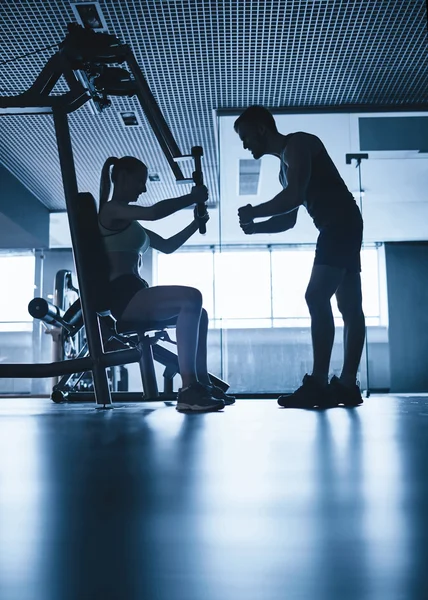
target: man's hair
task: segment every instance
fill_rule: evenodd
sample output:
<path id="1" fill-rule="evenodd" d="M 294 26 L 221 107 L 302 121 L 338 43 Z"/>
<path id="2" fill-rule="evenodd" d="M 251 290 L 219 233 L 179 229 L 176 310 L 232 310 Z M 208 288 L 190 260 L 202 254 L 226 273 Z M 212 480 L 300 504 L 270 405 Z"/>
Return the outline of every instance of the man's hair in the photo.
<path id="1" fill-rule="evenodd" d="M 234 124 L 234 128 L 236 132 L 238 132 L 238 128 L 242 123 L 246 123 L 254 125 L 264 125 L 266 128 L 275 133 L 278 133 L 277 127 L 273 116 L 269 110 L 263 106 L 259 105 L 254 105 L 247 108 L 237 119 Z"/>

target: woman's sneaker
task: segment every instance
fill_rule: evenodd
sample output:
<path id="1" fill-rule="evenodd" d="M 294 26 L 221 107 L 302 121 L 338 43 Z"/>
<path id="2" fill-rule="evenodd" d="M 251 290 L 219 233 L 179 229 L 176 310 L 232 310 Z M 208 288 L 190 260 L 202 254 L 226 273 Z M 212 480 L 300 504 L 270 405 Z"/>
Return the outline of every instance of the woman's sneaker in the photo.
<path id="1" fill-rule="evenodd" d="M 339 378 L 334 375 L 331 379 L 329 385 L 329 391 L 330 395 L 334 398 L 337 404 L 341 404 L 347 407 L 355 407 L 363 404 L 363 398 L 362 398 L 359 386 L 356 383 L 353 387 L 346 386 L 342 384 Z"/>
<path id="2" fill-rule="evenodd" d="M 179 388 L 177 400 L 176 410 L 180 412 L 211 412 L 221 410 L 225 407 L 225 403 L 221 400 L 215 399 L 211 394 L 209 387 L 197 382 L 185 388 Z"/>
<path id="3" fill-rule="evenodd" d="M 213 398 L 223 401 L 225 405 L 231 405 L 235 403 L 236 399 L 234 396 L 226 394 L 222 389 L 212 384 L 209 387 L 210 392 Z"/>

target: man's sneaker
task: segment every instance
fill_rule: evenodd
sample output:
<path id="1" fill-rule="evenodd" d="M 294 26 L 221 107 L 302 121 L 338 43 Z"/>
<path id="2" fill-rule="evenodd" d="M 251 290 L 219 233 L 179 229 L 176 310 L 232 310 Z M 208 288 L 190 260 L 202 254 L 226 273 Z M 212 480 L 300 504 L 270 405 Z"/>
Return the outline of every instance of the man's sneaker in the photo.
<path id="1" fill-rule="evenodd" d="M 340 382 L 340 379 L 335 375 L 330 379 L 329 390 L 330 395 L 334 398 L 337 404 L 341 404 L 347 407 L 353 407 L 361 405 L 363 402 L 359 386 L 356 383 L 353 387 L 346 386 Z"/>
<path id="2" fill-rule="evenodd" d="M 212 384 L 208 388 L 213 398 L 223 401 L 225 405 L 231 405 L 235 403 L 236 399 L 234 396 L 226 394 L 222 389 Z"/>
<path id="3" fill-rule="evenodd" d="M 179 389 L 177 400 L 176 410 L 180 412 L 211 412 L 221 410 L 225 407 L 225 403 L 221 400 L 214 399 L 211 393 L 209 387 L 205 386 L 198 382 L 190 385 L 189 387 Z"/>
<path id="4" fill-rule="evenodd" d="M 278 405 L 285 408 L 312 408 L 320 406 L 325 407 L 329 401 L 328 394 L 328 386 L 322 387 L 316 382 L 313 376 L 306 374 L 303 379 L 302 385 L 294 392 L 289 395 L 283 395 L 278 398 Z"/>

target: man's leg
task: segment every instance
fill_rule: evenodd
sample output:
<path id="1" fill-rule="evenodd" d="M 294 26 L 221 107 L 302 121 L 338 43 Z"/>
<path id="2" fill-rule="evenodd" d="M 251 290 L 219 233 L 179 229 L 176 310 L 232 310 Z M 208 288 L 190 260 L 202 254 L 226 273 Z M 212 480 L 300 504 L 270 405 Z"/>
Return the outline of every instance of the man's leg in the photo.
<path id="1" fill-rule="evenodd" d="M 329 396 L 327 391 L 329 367 L 335 332 L 333 316 L 331 306 L 331 298 L 335 293 L 346 273 L 346 269 L 332 266 L 315 264 L 312 270 L 311 278 L 305 296 L 311 317 L 311 328 L 313 352 L 313 368 L 312 375 L 305 375 L 302 386 L 289 396 L 280 396 L 277 403 L 283 407 L 312 407 L 316 406 L 325 407 L 329 406 Z"/>
<path id="2" fill-rule="evenodd" d="M 341 383 L 349 387 L 355 386 L 356 382 L 358 368 L 360 363 L 365 337 L 365 319 L 362 307 L 362 298 L 360 273 L 355 273 L 347 272 L 336 292 L 338 307 L 343 317 L 344 325 L 344 360 L 342 372 L 340 378 Z"/>
<path id="3" fill-rule="evenodd" d="M 327 386 L 330 362 L 335 332 L 334 322 L 331 305 L 331 299 L 340 285 L 345 275 L 346 271 L 344 268 L 334 267 L 326 265 L 314 265 L 305 297 L 311 317 L 311 330 L 313 350 L 313 370 L 312 375 L 317 383 L 323 386 Z"/>

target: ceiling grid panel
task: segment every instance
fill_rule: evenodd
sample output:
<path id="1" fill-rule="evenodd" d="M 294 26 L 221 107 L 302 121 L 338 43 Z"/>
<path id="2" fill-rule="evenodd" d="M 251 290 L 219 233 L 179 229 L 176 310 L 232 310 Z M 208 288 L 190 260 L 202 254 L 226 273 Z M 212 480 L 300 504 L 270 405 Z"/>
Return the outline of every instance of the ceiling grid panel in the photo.
<path id="1" fill-rule="evenodd" d="M 211 206 L 218 200 L 218 163 L 214 112 L 218 109 L 240 109 L 257 102 L 273 109 L 286 107 L 297 108 L 360 106 L 376 108 L 408 106 L 419 110 L 428 102 L 428 41 L 425 0 L 136 0 L 99 0 L 109 31 L 130 45 L 181 151 L 186 155 L 194 144 L 204 148 L 203 166 L 205 182 L 209 188 Z M 164 198 L 178 196 L 191 188 L 178 185 L 136 98 L 114 97 L 110 108 L 98 115 L 88 104 L 69 116 L 79 187 L 97 196 L 101 166 L 108 156 L 136 155 L 147 163 L 150 173 L 159 175 L 160 182 L 149 182 L 148 192 L 139 199 L 140 205 L 149 205 Z M 8 0 L 0 3 L 0 95 L 12 95 L 28 89 L 56 49 L 45 49 L 62 41 L 67 33 L 67 24 L 76 20 L 69 0 Z M 52 211 L 64 210 L 65 206 L 53 126 L 50 117 L 0 117 L 0 161 Z M 135 127 L 125 127 L 119 113 L 135 112 L 139 124 Z M 182 165 L 186 175 L 192 174 L 193 166 L 191 161 Z M 65 82 L 59 81 L 54 93 L 67 90 Z M 37 50 L 41 51 L 20 59 L 16 58 Z"/>

